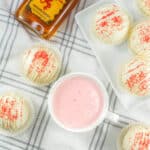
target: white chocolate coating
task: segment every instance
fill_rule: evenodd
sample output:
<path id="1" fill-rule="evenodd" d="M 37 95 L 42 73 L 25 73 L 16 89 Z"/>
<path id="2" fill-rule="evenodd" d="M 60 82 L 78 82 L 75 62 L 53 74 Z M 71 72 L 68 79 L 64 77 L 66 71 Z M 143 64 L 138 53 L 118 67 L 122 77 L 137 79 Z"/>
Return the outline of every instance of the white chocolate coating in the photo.
<path id="1" fill-rule="evenodd" d="M 150 16 L 150 0 L 137 0 L 139 7 L 143 13 L 149 16 Z"/>
<path id="2" fill-rule="evenodd" d="M 150 51 L 150 21 L 144 21 L 136 25 L 133 29 L 129 38 L 129 45 L 131 49 L 132 50 L 136 53 L 139 53 L 141 51 Z"/>
<path id="3" fill-rule="evenodd" d="M 150 148 L 150 127 L 144 126 L 146 125 L 138 124 L 134 124 L 136 125 L 131 125 L 127 128 L 123 129 L 119 140 L 120 144 L 119 142 L 119 149 L 117 150 L 149 150 Z"/>
<path id="4" fill-rule="evenodd" d="M 58 54 L 52 49 L 40 45 L 32 48 L 25 52 L 24 56 L 23 57 L 23 71 L 25 76 L 31 81 L 36 84 L 43 85 L 47 85 L 49 84 L 56 79 L 59 73 L 61 64 L 60 58 Z"/>
<path id="5" fill-rule="evenodd" d="M 16 93 L 8 93 L 0 97 L 0 131 L 8 133 L 16 133 L 22 130 L 23 130 L 30 125 L 32 117 L 32 112 L 31 108 L 29 104 L 24 98 L 20 96 L 15 94 Z"/>
<path id="6" fill-rule="evenodd" d="M 128 15 L 118 6 L 114 4 L 110 4 L 102 7 L 97 11 L 96 19 L 95 20 L 94 29 L 99 39 L 105 43 L 110 44 L 116 45 L 121 43 L 127 38 L 130 26 L 130 19 Z"/>
<path id="7" fill-rule="evenodd" d="M 129 63 L 125 64 L 122 70 L 121 76 L 121 80 L 124 87 L 131 93 L 138 96 L 145 96 L 150 94 L 150 62 L 148 57 L 144 57 L 146 54 L 143 53 L 143 54 L 138 55 L 133 58 Z"/>

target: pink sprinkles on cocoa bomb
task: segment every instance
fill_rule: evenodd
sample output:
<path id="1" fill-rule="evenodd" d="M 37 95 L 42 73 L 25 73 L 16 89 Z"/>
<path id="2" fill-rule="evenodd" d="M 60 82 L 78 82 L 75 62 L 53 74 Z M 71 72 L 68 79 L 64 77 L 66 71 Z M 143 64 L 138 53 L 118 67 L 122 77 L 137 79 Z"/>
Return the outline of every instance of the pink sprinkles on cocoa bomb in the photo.
<path id="1" fill-rule="evenodd" d="M 37 72 L 39 76 L 44 72 L 47 70 L 45 69 L 49 69 L 49 71 L 47 72 L 51 73 L 51 71 L 55 68 L 57 67 L 53 64 L 55 63 L 52 64 L 51 68 L 49 68 L 51 67 L 47 68 L 49 62 L 50 63 L 55 62 L 54 56 L 53 58 L 51 53 L 51 55 L 47 55 L 49 54 L 44 50 L 40 50 L 38 51 L 34 54 L 34 57 L 31 64 L 30 65 L 28 73 L 30 74 L 33 70 L 37 70 L 35 71 Z"/>
<path id="2" fill-rule="evenodd" d="M 12 121 L 16 121 L 18 119 L 22 118 L 22 109 L 23 101 L 20 102 L 20 106 L 18 108 L 18 104 L 16 100 L 15 99 L 15 98 L 6 97 L 2 97 L 1 99 L 0 97 L 0 118 L 5 119 Z"/>
<path id="3" fill-rule="evenodd" d="M 141 150 L 149 150 L 150 148 L 150 132 L 147 133 L 139 132 L 137 133 L 136 133 L 133 143 L 132 148 L 131 146 L 131 150 L 135 150 L 135 148 L 136 146 L 136 149 Z"/>
<path id="4" fill-rule="evenodd" d="M 98 15 L 102 15 L 102 17 L 101 18 L 96 20 L 96 32 L 97 30 L 99 34 L 109 33 L 108 34 L 108 36 L 112 34 L 112 33 L 116 31 L 112 30 L 114 29 L 119 31 L 122 30 L 123 26 L 122 27 L 123 20 L 121 16 L 122 15 L 118 15 L 117 12 L 120 11 L 116 5 L 113 5 L 113 9 L 111 10 L 112 9 L 108 10 L 100 10 L 98 11 Z"/>
<path id="5" fill-rule="evenodd" d="M 145 25 L 141 26 L 138 27 L 140 40 L 141 44 L 148 43 L 150 43 L 150 24 L 146 24 L 148 25 L 143 26 Z"/>

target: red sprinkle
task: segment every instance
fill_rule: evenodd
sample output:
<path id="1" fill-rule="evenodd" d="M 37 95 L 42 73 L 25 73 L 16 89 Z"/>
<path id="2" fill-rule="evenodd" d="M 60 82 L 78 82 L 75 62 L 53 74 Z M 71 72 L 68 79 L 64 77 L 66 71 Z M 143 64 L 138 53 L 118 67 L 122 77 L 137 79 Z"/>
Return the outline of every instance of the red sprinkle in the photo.
<path id="1" fill-rule="evenodd" d="M 101 22 L 100 25 L 100 26 L 104 27 L 108 25 L 107 21 L 103 21 L 105 22 Z"/>
<path id="2" fill-rule="evenodd" d="M 36 52 L 32 61 L 32 64 L 30 66 L 29 73 L 31 73 L 34 68 L 39 74 L 45 71 L 45 67 L 46 67 L 49 61 L 49 57 L 46 51 L 42 50 L 37 52 Z"/>
<path id="3" fill-rule="evenodd" d="M 108 17 L 112 16 L 115 12 L 116 11 L 113 11 L 106 13 L 106 15 L 105 15 L 100 19 L 106 19 Z"/>
<path id="4" fill-rule="evenodd" d="M 117 23 L 119 26 L 122 22 L 122 18 L 120 16 L 116 16 L 111 19 L 115 22 L 113 23 Z"/>
<path id="5" fill-rule="evenodd" d="M 149 43 L 150 41 L 150 35 L 145 35 L 147 36 L 143 37 L 143 41 L 147 43 Z"/>
<path id="6" fill-rule="evenodd" d="M 22 117 L 22 106 L 20 106 L 18 107 L 17 101 L 15 99 L 1 98 L 0 101 L 0 118 L 7 119 L 5 120 L 15 121 L 20 117 Z M 17 104 L 17 108 L 16 106 Z"/>
<path id="7" fill-rule="evenodd" d="M 101 18 L 97 18 L 96 23 L 96 29 L 98 33 L 102 35 L 104 34 L 104 36 L 108 36 L 109 37 L 111 35 L 117 30 L 119 31 L 122 30 L 123 27 L 122 26 L 123 20 L 121 16 L 118 16 L 117 12 L 120 10 L 114 5 L 113 4 L 112 8 L 109 9 L 111 10 L 106 9 L 108 10 L 103 9 L 105 10 L 100 10 L 98 13 L 98 15 L 102 16 Z"/>
<path id="8" fill-rule="evenodd" d="M 131 75 L 127 81 L 127 84 L 130 89 L 134 88 L 134 86 L 139 84 L 146 78 L 146 74 L 142 71 L 141 72 L 134 74 Z M 145 90 L 145 87 L 148 87 L 145 85 L 141 86 L 140 85 L 141 90 Z"/>
<path id="9" fill-rule="evenodd" d="M 150 43 L 150 24 L 145 26 L 146 25 L 141 24 L 138 28 L 139 32 L 139 36 L 141 44 Z"/>
<path id="10" fill-rule="evenodd" d="M 135 149 L 142 150 L 149 150 L 150 146 L 150 132 L 146 133 L 138 132 L 140 133 L 136 133 L 133 144 L 131 148 L 131 150 L 134 150 L 135 146 L 137 148 Z"/>

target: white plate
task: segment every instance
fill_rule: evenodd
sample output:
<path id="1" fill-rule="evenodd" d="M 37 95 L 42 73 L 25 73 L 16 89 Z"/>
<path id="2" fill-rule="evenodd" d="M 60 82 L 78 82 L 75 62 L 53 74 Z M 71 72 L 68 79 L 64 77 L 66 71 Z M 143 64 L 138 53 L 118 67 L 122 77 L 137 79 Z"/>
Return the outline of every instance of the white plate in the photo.
<path id="1" fill-rule="evenodd" d="M 127 108 L 136 107 L 148 101 L 150 97 L 137 97 L 132 95 L 127 91 L 121 87 L 119 79 L 119 75 L 121 67 L 124 63 L 126 63 L 134 56 L 128 47 L 127 41 L 122 44 L 118 46 L 112 46 L 106 45 L 99 41 L 92 31 L 92 27 L 91 27 L 94 20 L 95 15 L 99 7 L 104 4 L 111 3 L 115 3 L 122 7 L 122 8 L 128 12 L 132 19 L 132 22 L 136 23 L 142 20 L 147 18 L 141 14 L 140 11 L 137 6 L 136 1 L 137 0 L 100 0 L 100 1 L 93 5 L 87 8 L 80 12 L 76 15 L 76 20 L 79 27 L 85 38 L 94 52 L 98 61 L 102 67 L 104 72 L 106 76 L 110 82 L 116 94 L 123 105 L 123 106 Z"/>

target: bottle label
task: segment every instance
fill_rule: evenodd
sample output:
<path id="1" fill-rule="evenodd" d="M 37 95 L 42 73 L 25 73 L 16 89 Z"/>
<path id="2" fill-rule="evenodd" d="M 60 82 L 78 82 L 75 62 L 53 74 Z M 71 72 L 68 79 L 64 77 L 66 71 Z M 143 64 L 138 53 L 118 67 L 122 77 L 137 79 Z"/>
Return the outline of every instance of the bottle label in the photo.
<path id="1" fill-rule="evenodd" d="M 42 20 L 47 23 L 49 23 L 55 19 L 56 15 L 58 15 L 65 5 L 66 4 L 66 0 L 30 0 L 29 7 L 31 9 L 32 13 L 39 17 Z"/>

